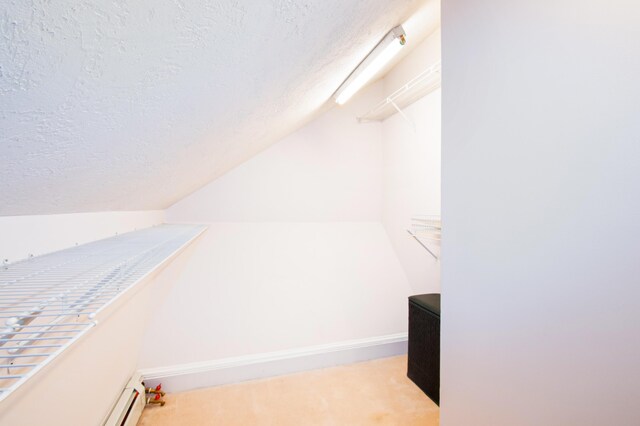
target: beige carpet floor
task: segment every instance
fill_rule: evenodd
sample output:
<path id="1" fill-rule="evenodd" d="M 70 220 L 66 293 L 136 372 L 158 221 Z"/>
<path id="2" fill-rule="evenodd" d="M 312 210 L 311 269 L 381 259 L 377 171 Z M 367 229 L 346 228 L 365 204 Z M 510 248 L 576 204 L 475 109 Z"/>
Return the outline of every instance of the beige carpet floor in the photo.
<path id="1" fill-rule="evenodd" d="M 278 377 L 167 395 L 165 407 L 150 406 L 145 409 L 137 426 L 192 425 L 242 426 L 267 425 L 279 426 L 296 425 L 403 425 L 437 426 L 439 422 L 439 408 L 406 377 L 406 355 L 343 366 L 311 371 Z"/>

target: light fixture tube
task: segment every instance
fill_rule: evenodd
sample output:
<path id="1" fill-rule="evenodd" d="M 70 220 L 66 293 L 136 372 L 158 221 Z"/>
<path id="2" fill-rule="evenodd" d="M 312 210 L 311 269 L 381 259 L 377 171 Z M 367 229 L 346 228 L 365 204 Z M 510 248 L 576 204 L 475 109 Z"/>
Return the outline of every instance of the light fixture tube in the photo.
<path id="1" fill-rule="evenodd" d="M 341 105 L 345 103 L 356 93 L 370 81 L 372 77 L 378 73 L 401 49 L 404 45 L 406 41 L 406 35 L 402 26 L 397 26 L 388 33 L 384 37 L 356 68 L 342 84 L 334 94 L 334 98 L 335 102 Z"/>

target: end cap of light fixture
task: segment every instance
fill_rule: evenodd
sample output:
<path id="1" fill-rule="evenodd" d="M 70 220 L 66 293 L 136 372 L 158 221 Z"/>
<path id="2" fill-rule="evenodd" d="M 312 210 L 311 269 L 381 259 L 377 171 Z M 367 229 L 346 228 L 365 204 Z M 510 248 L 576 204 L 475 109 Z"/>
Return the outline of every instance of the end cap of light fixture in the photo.
<path id="1" fill-rule="evenodd" d="M 357 92 L 368 83 L 368 82 L 397 52 L 400 48 L 406 44 L 406 34 L 402 26 L 398 25 L 386 34 L 374 48 L 359 64 L 345 80 L 336 91 L 333 96 L 334 101 L 341 105 L 345 103 Z M 396 43 L 397 48 L 393 48 L 393 43 Z"/>

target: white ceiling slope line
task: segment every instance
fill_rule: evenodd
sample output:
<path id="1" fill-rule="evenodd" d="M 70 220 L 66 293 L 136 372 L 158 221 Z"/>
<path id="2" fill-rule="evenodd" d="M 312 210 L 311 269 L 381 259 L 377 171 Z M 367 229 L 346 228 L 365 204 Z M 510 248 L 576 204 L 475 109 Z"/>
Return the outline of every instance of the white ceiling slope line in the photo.
<path id="1" fill-rule="evenodd" d="M 428 4 L 420 0 L 343 0 L 301 1 L 281 0 L 242 2 L 231 0 L 205 1 L 76 1 L 41 2 L 33 0 L 6 0 L 0 14 L 0 215 L 48 214 L 89 211 L 161 209 L 168 206 L 251 157 L 316 115 L 345 77 L 388 30 Z"/>

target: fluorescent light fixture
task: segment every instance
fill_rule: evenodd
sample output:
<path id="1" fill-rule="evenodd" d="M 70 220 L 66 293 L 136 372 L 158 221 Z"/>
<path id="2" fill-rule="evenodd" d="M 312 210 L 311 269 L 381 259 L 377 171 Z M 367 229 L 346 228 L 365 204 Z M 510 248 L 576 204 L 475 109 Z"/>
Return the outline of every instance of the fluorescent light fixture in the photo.
<path id="1" fill-rule="evenodd" d="M 406 42 L 406 35 L 402 26 L 397 26 L 388 33 L 356 68 L 342 84 L 334 94 L 334 98 L 335 102 L 341 105 L 345 103 L 356 93 L 363 87 L 399 52 Z"/>

